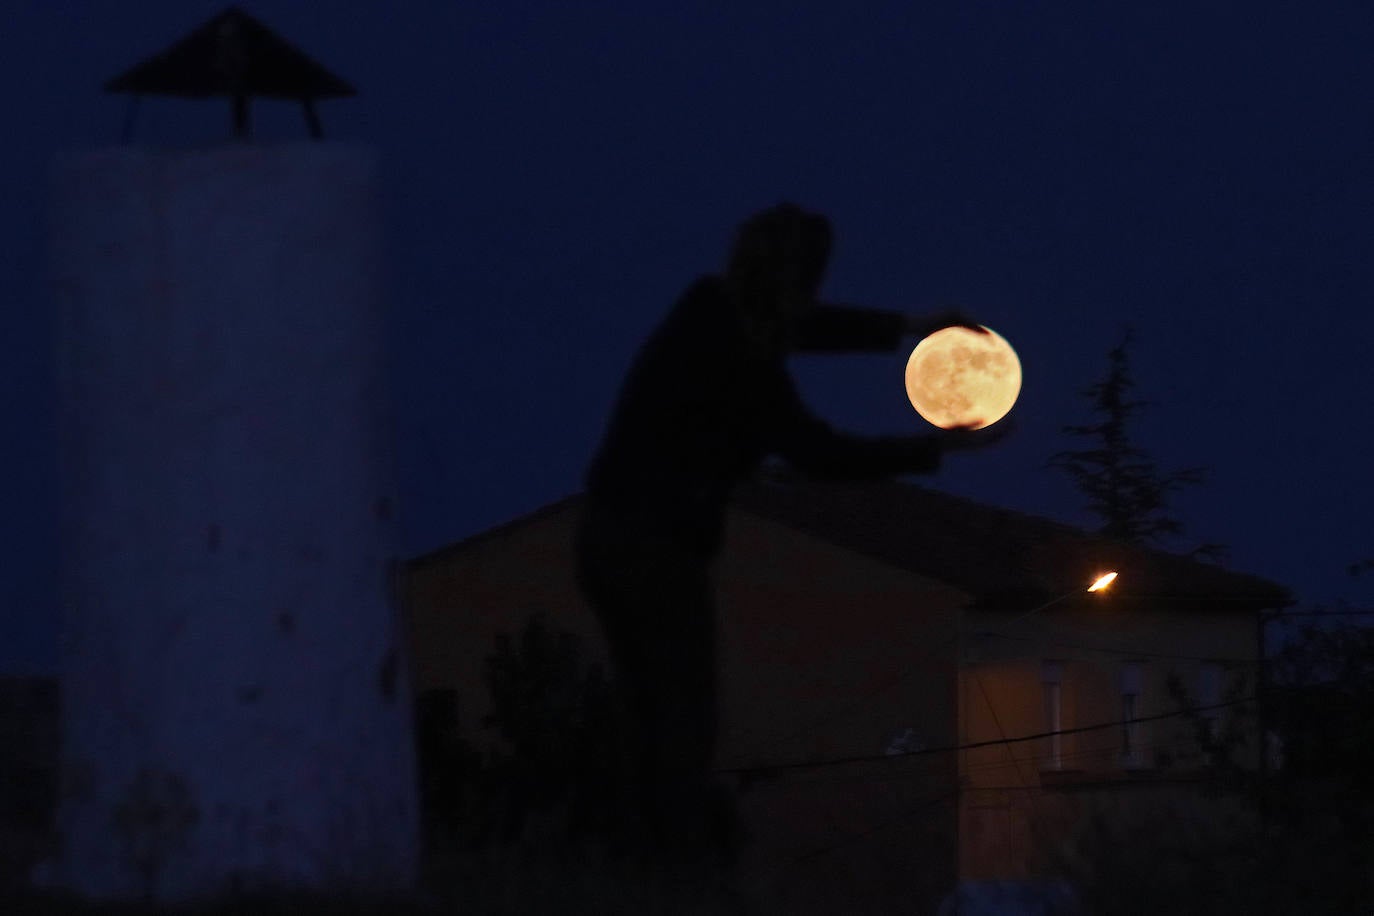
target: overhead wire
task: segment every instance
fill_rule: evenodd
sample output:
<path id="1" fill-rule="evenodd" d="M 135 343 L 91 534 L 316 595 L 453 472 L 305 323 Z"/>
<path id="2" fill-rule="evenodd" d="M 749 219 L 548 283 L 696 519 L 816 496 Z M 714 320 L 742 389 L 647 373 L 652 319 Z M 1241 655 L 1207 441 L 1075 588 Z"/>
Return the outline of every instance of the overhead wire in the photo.
<path id="1" fill-rule="evenodd" d="M 814 761 L 791 761 L 740 767 L 720 767 L 715 772 L 730 774 L 764 774 L 782 771 L 824 768 L 869 762 L 893 761 L 905 758 L 1027 742 L 1059 735 L 1079 734 L 1143 722 L 1158 721 L 1198 712 L 1231 707 L 1258 700 L 1257 693 L 1218 703 L 1185 707 L 1173 711 L 1051 731 L 1046 731 L 1025 735 L 919 749 L 891 754 L 850 755 Z"/>
<path id="2" fill-rule="evenodd" d="M 1019 636 L 994 630 L 965 633 L 956 625 L 956 632 L 949 637 L 929 646 L 915 658 L 908 661 L 904 670 L 899 670 L 841 706 L 823 715 L 808 725 L 768 741 L 770 747 L 787 744 L 816 731 L 843 716 L 853 712 L 863 704 L 916 674 L 920 663 L 927 661 L 937 653 L 957 644 L 960 639 L 985 633 L 995 637 L 1024 641 L 1041 641 L 1032 636 Z M 1214 661 L 1232 664 L 1258 664 L 1258 660 L 1221 658 L 1140 651 L 1123 648 L 1093 646 L 1065 641 L 1044 640 L 1047 644 L 1146 658 L 1159 658 L 1187 661 Z M 1015 615 L 1000 624 L 1005 627 L 1020 621 L 1073 597 L 1088 594 L 1087 589 L 1079 589 L 1064 594 Z M 1195 600 L 1186 596 L 1152 595 L 1113 592 L 1103 593 L 1102 597 L 1115 596 L 1125 599 L 1170 601 Z M 1253 599 L 1219 597 L 1217 601 L 1253 602 Z M 1150 630 L 1159 627 L 1157 622 Z"/>
<path id="3" fill-rule="evenodd" d="M 1012 738 L 1008 737 L 979 673 L 974 669 L 974 677 L 1000 736 L 994 740 L 891 754 L 849 756 L 823 761 L 796 762 L 765 766 L 720 768 L 718 772 L 746 775 L 801 769 L 816 769 L 867 761 L 887 761 L 941 752 L 957 752 L 998 745 L 1006 748 L 1010 764 L 991 761 L 970 766 L 1013 766 L 1020 789 L 1027 791 L 1034 787 L 1027 784 L 1020 767 L 1027 758 L 1018 758 L 1013 749 L 1014 744 L 1056 736 L 1075 734 L 1157 720 L 1236 705 L 1257 699 L 1253 696 L 1224 703 L 1181 709 L 1168 713 L 1136 717 Z M 963 788 L 956 785 L 950 792 L 919 803 L 900 816 L 886 820 L 837 844 L 831 844 L 785 863 L 777 873 L 853 844 L 906 819 L 916 811 L 933 804 L 957 798 Z M 909 662 L 905 671 L 899 671 L 842 708 L 823 717 L 810 726 L 769 742 L 773 746 L 794 740 L 832 721 L 842 713 L 850 712 L 864 702 L 907 679 L 917 670 L 915 662 Z M 1229 659 L 1147 652 L 1110 647 L 1075 644 L 1062 640 L 1039 640 L 1057 646 L 1153 658 L 1195 661 L 1224 661 L 1234 663 L 1256 663 L 1251 660 Z M 957 625 L 953 636 L 928 648 L 919 661 L 924 661 L 936 652 L 958 643 L 965 635 L 980 635 L 1036 642 L 1035 636 L 1020 637 L 996 631 L 965 634 Z M 1012 617 L 1003 626 L 1015 623 L 1081 593 L 1074 590 Z M 1066 755 L 1070 758 L 1102 754 L 1097 750 Z M 1188 745 L 1192 741 L 1177 741 L 1168 746 Z M 1040 758 L 1033 754 L 1028 759 L 1032 763 Z"/>
<path id="4" fill-rule="evenodd" d="M 852 712 L 863 703 L 916 674 L 918 663 L 927 661 L 937 653 L 957 644 L 964 634 L 956 621 L 955 631 L 951 636 L 926 648 L 924 652 L 908 662 L 905 670 L 899 670 L 859 696 L 847 702 L 843 707 L 823 716 L 809 725 L 783 736 L 772 739 L 769 743 L 773 747 L 791 742 L 828 724 L 842 715 Z M 1084 589 L 1070 592 L 1036 606 L 1013 617 L 1005 623 L 1014 623 L 1073 597 L 1088 592 Z"/>
<path id="5" fill-rule="evenodd" d="M 929 778 L 931 774 L 925 770 L 909 770 L 904 772 L 874 774 L 870 773 L 846 773 L 839 772 L 819 778 L 809 779 L 803 784 L 808 787 L 865 782 L 893 782 L 908 779 Z M 1141 745 L 1144 750 L 1161 750 L 1196 746 L 1196 740 L 1190 737 L 1172 740 L 1148 742 Z M 1069 761 L 1113 756 L 1113 752 L 1102 748 L 1095 748 L 1060 754 L 1060 760 Z M 966 771 L 979 771 L 1005 769 L 1010 765 L 1001 759 L 968 763 L 963 766 Z M 1021 762 L 1040 763 L 1054 758 L 1049 754 L 1036 754 L 1029 757 L 1018 758 Z M 1046 768 L 1037 766 L 1037 773 L 1074 773 L 1073 767 Z M 1023 787 L 1029 790 L 1041 790 L 1047 786 L 1043 782 Z M 968 789 L 995 788 L 969 785 Z M 1182 770 L 1185 776 L 1196 771 Z M 1153 768 L 1142 768 L 1147 772 Z"/>
<path id="6" fill-rule="evenodd" d="M 819 760 L 782 762 L 770 764 L 716 768 L 716 772 L 726 774 L 767 775 L 779 772 L 802 770 L 816 770 L 853 764 L 889 761 L 1039 740 L 1053 736 L 1085 733 L 1137 723 L 1163 720 L 1207 711 L 1234 707 L 1258 701 L 1260 697 L 1259 692 L 1216 703 L 1184 707 L 1168 712 L 1092 724 L 1013 737 L 923 748 L 908 751 L 870 755 L 853 755 Z M 1309 685 L 1316 686 L 1338 682 L 1333 680 Z"/>
<path id="7" fill-rule="evenodd" d="M 1028 786 L 1022 776 L 1020 762 L 1048 759 L 1051 755 L 1032 755 L 1028 758 L 1017 758 L 1010 749 L 1012 744 L 1060 735 L 1084 733 L 1103 729 L 1120 727 L 1139 722 L 1157 721 L 1194 713 L 1233 707 L 1258 700 L 1258 693 L 1218 703 L 1192 706 L 1164 713 L 1008 738 L 984 685 L 975 670 L 974 675 L 1000 735 L 999 739 L 942 747 L 921 749 L 895 754 L 856 756 L 816 762 L 777 765 L 763 769 L 767 771 L 826 767 L 864 761 L 882 761 L 951 751 L 955 752 L 999 745 L 1006 747 L 1018 781 L 1017 786 L 975 787 L 987 790 L 1028 792 L 1034 789 L 1044 790 L 1044 785 Z M 771 877 L 775 877 L 790 869 L 825 855 L 840 851 L 908 819 L 917 812 L 931 806 L 956 799 L 966 788 L 957 784 L 950 791 L 919 801 L 902 812 L 869 828 L 789 860 L 773 870 Z M 1195 745 L 1196 739 L 1187 738 L 1166 742 L 1153 742 L 1142 746 L 1156 750 Z M 1103 755 L 1103 749 L 1093 749 L 1067 754 L 1052 755 L 1055 759 L 1064 760 Z M 1217 658 L 1146 653 L 1133 653 L 1149 657 L 1162 657 L 1201 661 L 1225 661 Z M 1008 763 L 996 761 L 965 764 L 965 769 L 1004 768 Z M 881 781 L 927 775 L 919 773 L 862 777 L 867 781 Z M 1206 779 L 1207 770 L 1189 772 L 1186 778 L 1194 782 L 1200 773 Z M 724 768 L 721 772 L 751 772 L 742 768 Z M 831 778 L 820 782 L 845 781 Z M 993 636 L 1008 635 L 990 632 Z"/>
<path id="8" fill-rule="evenodd" d="M 983 682 L 980 673 L 976 667 L 971 669 L 974 679 L 985 702 L 994 724 L 1000 737 L 1006 739 L 1006 733 L 1002 726 L 1000 718 Z M 1021 764 L 1011 743 L 1003 743 L 1003 747 L 1014 770 L 1018 784 L 1023 789 L 1030 789 L 1022 773 Z M 1031 795 L 1021 794 L 1014 801 L 1018 805 L 1024 800 L 1027 808 L 1033 811 L 1036 799 Z"/>
<path id="9" fill-rule="evenodd" d="M 983 634 L 995 637 L 1023 641 L 1039 641 L 1035 636 L 1020 636 L 993 631 L 977 631 L 973 633 L 956 632 L 952 638 L 930 647 L 916 659 L 908 663 L 906 668 L 881 681 L 854 700 L 848 702 L 839 709 L 823 715 L 809 726 L 767 742 L 768 746 L 773 747 L 793 741 L 815 731 L 838 718 L 841 714 L 854 711 L 864 702 L 907 679 L 916 673 L 918 663 L 926 660 L 937 651 L 947 648 L 961 638 Z M 1111 652 L 1124 655 L 1191 661 L 1215 661 L 1225 663 L 1258 663 L 1250 660 L 1142 652 L 1123 648 L 1113 649 L 1049 640 L 1044 642 L 1060 646 Z M 1026 617 L 1077 593 L 1075 592 L 1038 606 L 1013 618 L 1009 623 Z M 719 772 L 742 772 L 749 768 L 721 768 Z"/>
<path id="10" fill-rule="evenodd" d="M 1017 758 L 1013 744 L 1052 737 L 1126 726 L 1138 722 L 1154 721 L 1236 705 L 1257 698 L 1253 696 L 1222 703 L 1195 706 L 1168 713 L 1136 717 L 1012 738 L 1008 737 L 978 670 L 972 670 L 973 676 L 1000 737 L 992 741 L 966 743 L 946 748 L 936 748 L 876 756 L 841 758 L 822 762 L 814 767 L 838 765 L 866 760 L 890 760 L 947 750 L 957 752 L 999 745 L 1007 750 L 1008 762 L 988 761 L 978 764 L 964 764 L 965 770 L 983 767 L 1013 767 L 1018 784 L 1011 790 L 1021 790 L 1016 802 L 1023 800 L 1034 808 L 1036 797 L 1028 793 L 1044 785 L 1029 786 L 1022 772 L 1022 762 L 1034 763 L 1044 758 L 1034 754 L 1027 758 Z M 956 784 L 950 791 L 905 809 L 901 815 L 887 819 L 869 828 L 790 860 L 774 870 L 773 877 L 797 866 L 848 847 L 908 819 L 918 811 L 932 805 L 957 799 L 965 787 Z M 1067 755 L 1054 754 L 1055 760 L 1074 759 L 1083 756 L 1101 756 L 1101 748 Z M 1167 743 L 1155 743 L 1145 746 L 1158 749 L 1193 744 L 1191 738 Z M 1018 615 L 1011 622 L 1024 618 L 1067 597 L 1067 595 Z M 766 768 L 768 773 L 781 769 L 798 769 L 806 764 Z M 885 684 L 865 695 L 873 696 L 891 684 Z M 751 770 L 727 769 L 721 772 L 747 773 Z M 1152 657 L 1164 657 L 1157 653 L 1132 653 Z M 1005 636 L 994 631 L 983 631 L 988 636 Z M 1193 657 L 1187 660 L 1212 661 L 1217 659 Z M 895 684 L 908 675 L 909 671 L 890 682 Z M 833 782 L 842 780 L 826 779 L 821 782 Z M 954 642 L 963 634 L 956 632 Z M 924 774 L 900 774 L 904 777 Z M 871 774 L 865 781 L 873 781 Z"/>
<path id="11" fill-rule="evenodd" d="M 794 867 L 846 848 L 909 819 L 918 812 L 938 804 L 955 800 L 962 793 L 974 788 L 992 791 L 1022 791 L 1043 790 L 1045 786 L 1028 786 L 1022 780 L 1018 786 L 992 786 L 966 787 L 957 785 L 947 791 L 931 797 L 926 797 L 907 807 L 898 815 L 884 820 L 869 828 L 849 835 L 838 842 L 830 843 L 791 859 L 773 869 L 770 877 L 775 877 Z M 1144 746 L 1158 748 L 1192 745 L 1192 738 L 1170 742 L 1158 742 Z M 1100 749 L 1063 755 L 1063 759 L 1073 759 L 1078 757 L 1102 754 Z M 969 768 L 998 766 L 1005 767 L 1006 763 L 991 761 L 973 765 Z M 868 777 L 874 781 L 878 781 L 924 774 L 908 774 L 893 776 Z M 1176 715 L 1193 710 L 1181 710 L 1164 716 L 1142 717 L 1134 721 L 1165 718 L 1169 715 Z M 1215 705 L 1236 705 L 1252 697 Z M 1028 740 L 1046 735 L 1040 735 L 1017 739 L 1008 739 L 1008 743 L 1020 740 Z M 1198 773 L 1187 776 L 1189 781 L 1198 781 Z M 980 747 L 1002 742 L 977 742 Z M 1204 782 L 1209 776 L 1205 770 L 1200 773 Z M 1088 729 L 1081 728 L 1059 732 L 1083 731 Z M 846 780 L 825 780 L 821 783 Z M 1115 726 L 1123 723 L 1110 723 Z M 1202 709 L 1211 707 L 1197 707 Z"/>

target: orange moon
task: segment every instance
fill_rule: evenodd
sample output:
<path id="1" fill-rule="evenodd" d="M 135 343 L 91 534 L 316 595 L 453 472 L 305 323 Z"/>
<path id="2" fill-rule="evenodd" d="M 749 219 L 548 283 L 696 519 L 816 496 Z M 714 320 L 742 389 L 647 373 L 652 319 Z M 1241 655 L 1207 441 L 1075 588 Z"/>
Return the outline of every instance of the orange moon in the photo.
<path id="1" fill-rule="evenodd" d="M 929 335 L 919 342 L 909 357 L 905 372 L 905 389 L 915 410 L 933 425 L 944 428 L 968 425 L 983 428 L 1006 416 L 1016 401 L 1021 388 L 1022 374 L 1019 359 L 1010 344 L 995 332 L 981 334 L 966 328 L 948 327 Z"/>

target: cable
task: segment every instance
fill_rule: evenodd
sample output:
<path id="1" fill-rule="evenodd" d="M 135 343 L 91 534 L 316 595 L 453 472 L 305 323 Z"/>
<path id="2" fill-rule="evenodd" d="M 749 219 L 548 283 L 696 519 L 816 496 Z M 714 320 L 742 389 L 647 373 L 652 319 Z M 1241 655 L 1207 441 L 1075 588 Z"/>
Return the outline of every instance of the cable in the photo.
<path id="1" fill-rule="evenodd" d="M 975 676 L 1002 738 L 993 740 L 878 757 L 853 757 L 811 764 L 792 764 L 766 768 L 772 770 L 827 766 L 866 760 L 887 760 L 947 751 L 958 751 L 1000 745 L 1007 747 L 1020 784 L 1012 787 L 965 787 L 956 785 L 952 790 L 919 802 L 892 818 L 882 821 L 870 828 L 792 859 L 776 867 L 768 877 L 772 879 L 801 864 L 841 850 L 909 818 L 920 810 L 955 799 L 966 789 L 1022 790 L 1026 792 L 1045 789 L 1044 785 L 1029 786 L 1022 777 L 1020 765 L 1025 759 L 1019 759 L 1009 750 L 1012 744 L 1051 736 L 1081 733 L 1138 722 L 1162 720 L 1189 713 L 1233 706 L 1257 699 L 1255 695 L 1221 703 L 1180 709 L 1172 712 L 1007 739 L 985 688 L 975 672 Z M 1149 748 L 1175 747 L 1194 744 L 1193 739 L 1182 739 L 1177 741 L 1142 745 Z M 1060 759 L 1072 759 L 1083 756 L 1096 756 L 1102 753 L 1101 748 L 1067 755 L 1060 755 Z M 925 774 L 906 773 L 895 777 L 868 777 L 867 781 L 879 781 Z M 989 761 L 982 764 L 970 765 L 969 769 L 994 766 L 1005 767 L 1007 763 Z M 750 772 L 746 770 L 724 769 L 719 772 Z M 1032 754 L 1031 761 L 1045 758 Z M 1027 795 L 1027 801 L 1033 804 L 1034 798 Z M 844 781 L 831 779 L 822 782 Z"/>
<path id="2" fill-rule="evenodd" d="M 1007 737 L 993 703 L 985 687 L 978 669 L 975 667 L 970 669 L 976 683 L 983 697 L 998 733 L 1003 740 Z M 1031 788 L 1021 772 L 1021 764 L 1011 743 L 1004 743 L 1003 746 L 1006 751 L 1008 759 L 1014 769 L 1019 786 L 1024 790 Z M 1019 805 L 1024 800 L 1029 813 L 1033 815 L 1037 797 L 1022 793 L 1015 798 L 1013 803 Z"/>
<path id="3" fill-rule="evenodd" d="M 1005 741 L 1007 737 L 995 708 L 977 670 L 972 671 L 976 683 L 981 693 L 991 715 L 999 736 Z M 1003 744 L 1007 752 L 1008 758 L 1015 770 L 1018 782 L 1025 784 L 1021 771 L 1020 761 L 1013 750 L 1010 742 Z"/>
<path id="4" fill-rule="evenodd" d="M 956 619 L 954 633 L 951 638 L 937 643 L 916 659 L 908 662 L 907 670 L 896 674 L 880 683 L 842 708 L 816 721 L 811 725 L 782 737 L 774 739 L 768 743 L 773 746 L 790 742 L 829 723 L 843 713 L 847 714 L 871 698 L 906 679 L 916 670 L 916 663 L 926 661 L 936 652 L 957 644 L 963 634 Z M 1007 623 L 1014 623 L 1078 595 L 1088 594 L 1087 589 L 1075 589 L 1018 614 L 1011 618 Z"/>
<path id="5" fill-rule="evenodd" d="M 823 778 L 806 780 L 805 787 L 860 782 L 886 782 L 928 777 L 930 773 L 924 769 L 904 772 L 874 775 L 859 773 L 844 774 L 840 773 Z M 1195 738 L 1181 738 L 1175 740 L 1151 742 L 1140 745 L 1144 750 L 1159 750 L 1196 746 Z M 1061 754 L 1060 759 L 1066 761 L 1095 757 L 1110 756 L 1113 752 L 1099 748 Z M 978 771 L 1005 768 L 1010 765 L 1006 762 L 998 760 L 964 764 L 964 771 Z M 1048 754 L 1037 754 L 1030 757 L 1019 758 L 1021 763 L 1031 762 L 1036 763 L 1053 758 Z M 1035 785 L 1019 786 L 1033 792 L 1047 788 L 1042 782 Z M 1062 767 L 1057 770 L 1037 768 L 1038 773 L 1072 771 L 1070 767 Z M 991 788 L 970 785 L 968 789 Z"/>
<path id="6" fill-rule="evenodd" d="M 770 748 L 794 741 L 827 725 L 844 715 L 848 715 L 868 701 L 912 676 L 919 670 L 919 664 L 928 660 L 936 653 L 958 643 L 961 638 L 970 635 L 963 632 L 956 623 L 956 632 L 949 638 L 936 643 L 908 662 L 904 671 L 900 670 L 857 697 L 799 729 L 766 742 Z M 1078 645 L 1069 642 L 1049 641 L 1055 645 L 1145 657 L 1192 661 L 1219 661 L 1234 664 L 1258 664 L 1259 660 L 1237 659 L 1221 659 Z M 1076 589 L 1015 615 L 1003 623 L 1003 627 L 1015 623 L 1078 595 L 1088 594 L 1085 589 Z M 1174 600 L 1196 600 L 1183 596 L 1151 595 L 1114 592 L 1109 594 L 1125 599 Z M 994 631 L 986 631 L 988 635 L 1015 640 L 1034 641 L 1034 637 L 1019 637 Z M 1252 601 L 1252 599 L 1219 597 L 1214 601 Z M 740 737 L 737 731 L 727 741 Z"/>
<path id="7" fill-rule="evenodd" d="M 1036 740 L 1058 734 L 1077 734 L 1139 722 L 1156 721 L 1196 712 L 1231 707 L 1258 700 L 1257 694 L 1219 703 L 1182 708 L 1172 712 L 1030 735 L 913 751 L 900 754 L 876 756 L 860 756 L 810 763 L 785 764 L 759 768 L 724 768 L 718 771 L 741 773 L 824 767 L 863 761 L 883 761 L 943 752 L 964 750 Z M 957 786 L 946 793 L 925 799 L 906 809 L 901 814 L 844 839 L 796 857 L 774 869 L 769 875 L 771 879 L 798 865 L 843 849 L 907 819 L 917 811 L 958 798 L 964 787 Z M 1154 748 L 1193 745 L 1193 739 L 1182 739 L 1178 741 L 1145 745 Z M 1101 749 L 1064 755 L 1061 759 L 1101 754 Z M 997 789 L 1003 791 L 1018 789 L 1029 790 L 1035 787 L 1023 785 L 1012 787 L 975 787 Z M 885 777 L 868 777 L 869 780 L 883 780 L 918 775 L 909 773 Z M 1007 766 L 1003 763 L 988 762 L 977 766 Z M 1020 781 L 1019 765 L 1016 772 Z"/>
<path id="8" fill-rule="evenodd" d="M 1029 786 L 1023 784 L 1018 786 L 978 786 L 958 787 L 936 796 L 920 800 L 900 814 L 843 840 L 808 852 L 776 867 L 772 876 L 815 858 L 838 851 L 908 818 L 921 810 L 957 798 L 961 792 L 971 790 L 1022 791 L 1045 791 L 1045 785 Z M 1145 745 L 1152 748 L 1174 747 L 1193 744 L 1191 739 Z M 1189 782 L 1204 781 L 1215 777 L 1204 770 L 1186 775 Z M 882 781 L 904 778 L 920 774 L 907 773 L 894 776 L 869 777 L 874 781 Z M 1100 754 L 1100 750 L 1064 755 L 1063 759 Z M 1007 766 L 1003 763 L 985 763 L 971 767 Z M 852 780 L 842 777 L 832 780 L 825 780 L 822 784 Z"/>
<path id="9" fill-rule="evenodd" d="M 923 799 L 903 810 L 901 814 L 883 821 L 866 830 L 850 835 L 840 842 L 832 843 L 796 857 L 776 867 L 770 874 L 770 878 L 775 878 L 783 872 L 803 863 L 841 850 L 909 818 L 921 810 L 955 799 L 963 792 L 971 790 L 1021 791 L 1045 791 L 1045 785 L 1031 786 L 1022 784 L 1017 786 L 968 786 L 960 786 L 939 795 Z M 1148 747 L 1170 747 L 1191 744 L 1191 739 L 1167 743 L 1146 745 Z M 1188 782 L 1205 781 L 1214 777 L 1205 771 L 1197 775 L 1189 774 Z M 902 774 L 895 777 L 872 777 L 876 782 L 919 774 Z M 1064 759 L 1100 753 L 1100 750 L 1069 755 L 1065 755 Z M 996 766 L 1006 766 L 999 762 Z"/>
<path id="10" fill-rule="evenodd" d="M 1172 712 L 1116 720 L 1109 722 L 1020 736 L 922 749 L 895 754 L 855 755 L 818 761 L 787 762 L 746 767 L 733 767 L 717 768 L 715 772 L 729 774 L 771 773 L 784 770 L 817 769 L 854 763 L 898 760 L 907 757 L 953 752 L 1031 741 L 1058 735 L 1078 734 L 1142 722 L 1157 721 L 1197 712 L 1230 707 L 1258 700 L 1257 693 L 1244 697 L 1219 703 L 1181 708 Z"/>
<path id="11" fill-rule="evenodd" d="M 857 697 L 800 729 L 767 741 L 770 747 L 786 744 L 817 730 L 843 716 L 849 714 L 874 697 L 897 685 L 917 672 L 919 664 L 928 660 L 937 653 L 957 644 L 961 637 L 978 634 L 967 634 L 956 628 L 956 632 L 949 638 L 936 643 L 907 663 L 906 670 L 895 673 Z M 1085 589 L 1076 589 L 1013 616 L 1001 625 L 1008 626 L 1078 595 L 1088 594 Z M 1123 649 L 1096 649 L 1128 655 L 1195 661 L 1223 661 L 1242 664 L 1255 664 L 1250 660 L 1217 659 L 1159 653 L 1139 652 Z M 1125 599 L 1182 600 L 1183 596 L 1144 595 L 1113 592 L 1098 597 L 1116 596 Z M 1030 641 L 1033 637 L 1020 637 L 989 631 L 990 635 Z M 1252 599 L 1230 598 L 1217 598 L 1218 601 L 1244 601 Z M 1074 647 L 1071 643 L 1054 641 L 1055 645 Z M 739 737 L 736 733 L 728 741 Z"/>
<path id="12" fill-rule="evenodd" d="M 768 746 L 773 747 L 787 743 L 811 733 L 832 722 L 843 715 L 847 715 L 872 698 L 898 684 L 915 673 L 917 664 L 928 660 L 937 652 L 948 648 L 958 641 L 960 634 L 956 632 L 953 638 L 928 647 L 926 651 L 912 660 L 908 661 L 906 670 L 900 670 L 840 708 L 822 716 L 808 725 L 786 735 L 768 741 Z"/>

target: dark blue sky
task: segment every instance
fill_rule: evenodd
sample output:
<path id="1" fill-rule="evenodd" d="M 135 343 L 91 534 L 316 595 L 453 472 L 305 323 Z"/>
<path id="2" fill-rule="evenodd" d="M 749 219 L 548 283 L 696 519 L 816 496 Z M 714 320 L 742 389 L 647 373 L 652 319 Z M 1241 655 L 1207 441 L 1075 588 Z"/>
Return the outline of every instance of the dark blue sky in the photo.
<path id="1" fill-rule="evenodd" d="M 361 2 L 258 1 L 242 7 L 361 89 L 361 96 L 320 106 L 328 138 L 376 144 L 382 156 L 392 294 L 405 549 L 413 555 L 475 532 L 575 491 L 633 349 L 693 275 L 717 267 L 738 218 L 785 198 L 830 214 L 838 236 L 827 292 L 834 299 L 907 310 L 958 301 L 1016 345 L 1026 373 L 1015 438 L 994 453 L 954 456 L 933 483 L 944 490 L 1074 523 L 1090 523 L 1069 483 L 1041 468 L 1049 454 L 1070 444 L 1058 428 L 1087 418 L 1079 390 L 1099 377 L 1126 322 L 1135 325 L 1138 393 L 1155 401 L 1137 435 L 1165 466 L 1210 465 L 1214 480 L 1176 502 L 1193 538 L 1230 544 L 1230 566 L 1285 583 L 1307 602 L 1374 599 L 1374 575 L 1352 580 L 1344 567 L 1374 553 L 1369 454 L 1373 283 L 1374 6 L 1364 3 L 895 3 Z M 0 670 L 53 670 L 56 658 L 52 312 L 43 284 L 45 173 L 55 151 L 115 143 L 125 102 L 99 92 L 102 82 L 218 13 L 220 2 L 29 0 L 0 13 L 0 80 L 7 89 L 0 242 L 4 450 Z M 868 433 L 920 428 L 901 387 L 905 355 L 797 360 L 795 373 L 814 408 L 837 425 Z M 224 139 L 227 104 L 144 100 L 136 139 L 176 146 Z M 261 140 L 303 136 L 297 108 L 260 102 L 254 116 Z"/>

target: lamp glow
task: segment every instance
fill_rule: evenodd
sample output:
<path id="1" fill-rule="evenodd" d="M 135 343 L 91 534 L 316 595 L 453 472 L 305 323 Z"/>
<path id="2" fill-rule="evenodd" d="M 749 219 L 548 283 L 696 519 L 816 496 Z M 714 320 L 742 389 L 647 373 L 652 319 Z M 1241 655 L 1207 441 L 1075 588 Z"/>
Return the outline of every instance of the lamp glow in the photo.
<path id="1" fill-rule="evenodd" d="M 1100 576 L 1087 590 L 1089 592 L 1096 592 L 1104 590 L 1117 578 L 1117 572 L 1111 571 Z"/>

